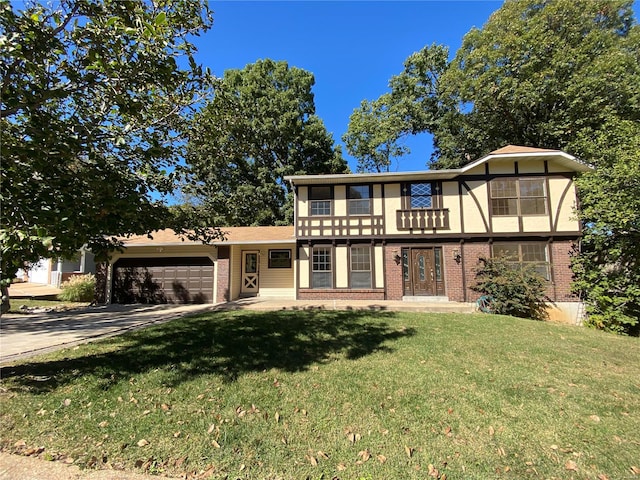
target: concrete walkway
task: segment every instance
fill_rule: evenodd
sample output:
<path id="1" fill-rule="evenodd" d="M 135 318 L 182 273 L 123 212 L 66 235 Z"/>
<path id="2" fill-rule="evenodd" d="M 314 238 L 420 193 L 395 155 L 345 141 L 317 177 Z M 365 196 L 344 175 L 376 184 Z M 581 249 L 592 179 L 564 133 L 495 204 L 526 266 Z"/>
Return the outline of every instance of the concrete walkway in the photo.
<path id="1" fill-rule="evenodd" d="M 61 291 L 60 289 L 50 285 L 27 282 L 23 282 L 19 283 L 14 283 L 10 285 L 8 289 L 10 299 L 30 298 L 43 298 L 48 297 L 55 298 Z"/>
<path id="2" fill-rule="evenodd" d="M 432 303 L 414 302 L 349 300 L 306 301 L 297 301 L 289 299 L 246 298 L 237 301 L 214 305 L 206 304 L 190 305 L 107 305 L 57 312 L 30 314 L 5 314 L 0 317 L 0 364 L 12 363 L 36 355 L 119 334 L 203 311 L 234 310 L 247 309 L 261 311 L 292 310 L 354 310 L 471 313 L 474 309 L 472 304 L 449 302 L 436 302 Z"/>

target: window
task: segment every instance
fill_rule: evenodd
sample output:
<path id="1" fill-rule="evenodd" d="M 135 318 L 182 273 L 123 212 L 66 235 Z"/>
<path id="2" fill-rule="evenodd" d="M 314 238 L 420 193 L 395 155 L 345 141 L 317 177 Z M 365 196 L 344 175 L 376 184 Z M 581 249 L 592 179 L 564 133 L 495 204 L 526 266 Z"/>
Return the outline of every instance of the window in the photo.
<path id="1" fill-rule="evenodd" d="M 312 288 L 320 289 L 323 288 L 332 288 L 332 247 L 314 247 L 312 251 Z"/>
<path id="2" fill-rule="evenodd" d="M 348 210 L 349 215 L 368 215 L 371 213 L 370 188 L 368 185 L 354 185 L 354 186 L 347 186 Z"/>
<path id="3" fill-rule="evenodd" d="M 288 249 L 284 250 L 269 250 L 268 265 L 269 268 L 291 268 L 291 250 Z"/>
<path id="4" fill-rule="evenodd" d="M 527 215 L 543 215 L 547 213 L 546 208 L 546 195 L 544 178 L 500 178 L 491 180 L 490 185 L 492 209 L 493 215 L 502 216 Z"/>
<path id="5" fill-rule="evenodd" d="M 331 215 L 331 202 L 333 199 L 333 190 L 331 186 L 309 186 L 309 198 L 311 202 L 311 207 L 310 214 L 313 216 L 327 216 Z"/>
<path id="6" fill-rule="evenodd" d="M 432 182 L 424 182 L 422 183 L 416 183 L 405 185 L 405 193 L 410 199 L 409 205 L 410 209 L 432 208 Z"/>
<path id="7" fill-rule="evenodd" d="M 351 257 L 350 261 L 351 269 L 351 288 L 372 288 L 371 263 L 371 248 L 368 246 L 353 246 L 351 249 Z"/>
<path id="8" fill-rule="evenodd" d="M 548 260 L 547 247 L 547 243 L 494 243 L 492 248 L 494 257 L 504 256 L 513 259 L 514 263 L 533 265 L 536 271 L 546 280 L 550 280 L 550 265 Z"/>

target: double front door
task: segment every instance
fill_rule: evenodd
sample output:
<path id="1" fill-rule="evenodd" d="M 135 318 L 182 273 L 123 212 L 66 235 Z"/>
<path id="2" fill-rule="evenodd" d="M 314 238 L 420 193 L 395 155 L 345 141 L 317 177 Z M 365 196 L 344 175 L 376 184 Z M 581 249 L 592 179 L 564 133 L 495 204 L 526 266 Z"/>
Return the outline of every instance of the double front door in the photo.
<path id="1" fill-rule="evenodd" d="M 444 284 L 442 272 L 442 250 L 439 246 L 429 248 L 402 248 L 404 285 L 404 294 L 408 296 L 431 296 L 444 295 Z"/>

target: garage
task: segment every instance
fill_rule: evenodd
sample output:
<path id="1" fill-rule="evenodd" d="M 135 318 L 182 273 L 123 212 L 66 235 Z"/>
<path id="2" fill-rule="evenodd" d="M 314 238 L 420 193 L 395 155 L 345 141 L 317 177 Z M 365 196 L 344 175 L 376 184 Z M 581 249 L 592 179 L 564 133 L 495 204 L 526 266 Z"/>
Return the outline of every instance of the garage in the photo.
<path id="1" fill-rule="evenodd" d="M 113 264 L 112 287 L 112 302 L 124 304 L 137 303 L 157 304 L 164 303 L 213 303 L 214 269 L 213 261 L 207 257 L 173 257 L 159 258 L 120 258 Z"/>

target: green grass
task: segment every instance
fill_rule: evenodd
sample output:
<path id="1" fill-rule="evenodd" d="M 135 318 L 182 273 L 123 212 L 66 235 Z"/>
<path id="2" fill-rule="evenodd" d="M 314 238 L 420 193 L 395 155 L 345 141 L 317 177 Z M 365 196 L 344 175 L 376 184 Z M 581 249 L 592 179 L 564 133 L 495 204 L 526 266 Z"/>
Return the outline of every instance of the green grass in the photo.
<path id="1" fill-rule="evenodd" d="M 9 313 L 26 313 L 19 308 L 24 305 L 30 308 L 53 308 L 57 310 L 65 310 L 75 308 L 79 308 L 88 306 L 90 302 L 70 302 L 55 300 L 25 299 L 21 298 L 15 299 L 10 300 L 10 307 Z"/>
<path id="2" fill-rule="evenodd" d="M 136 469 L 173 474 L 204 471 L 213 478 L 319 479 L 446 478 L 450 479 L 525 478 L 627 478 L 640 463 L 640 340 L 578 328 L 490 315 L 403 314 L 372 312 L 220 312 L 203 314 L 3 368 L 2 379 L 0 435 L 2 448 L 14 450 L 43 446 L 46 458 L 72 457 L 80 465 Z M 22 439 L 27 447 L 14 446 Z"/>

